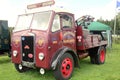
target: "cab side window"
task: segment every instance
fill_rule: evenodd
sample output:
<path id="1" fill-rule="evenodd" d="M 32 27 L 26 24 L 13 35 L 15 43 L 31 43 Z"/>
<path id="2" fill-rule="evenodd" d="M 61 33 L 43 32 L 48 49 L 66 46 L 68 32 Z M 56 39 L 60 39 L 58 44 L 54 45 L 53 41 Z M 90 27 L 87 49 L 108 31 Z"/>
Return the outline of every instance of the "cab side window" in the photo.
<path id="1" fill-rule="evenodd" d="M 59 30 L 60 30 L 60 20 L 59 15 L 56 15 L 53 21 L 52 30 L 50 31 L 55 32 Z"/>
<path id="2" fill-rule="evenodd" d="M 72 25 L 73 18 L 70 16 L 66 15 L 62 15 L 61 17 L 62 21 L 62 28 L 72 28 L 72 27 L 73 23 Z"/>

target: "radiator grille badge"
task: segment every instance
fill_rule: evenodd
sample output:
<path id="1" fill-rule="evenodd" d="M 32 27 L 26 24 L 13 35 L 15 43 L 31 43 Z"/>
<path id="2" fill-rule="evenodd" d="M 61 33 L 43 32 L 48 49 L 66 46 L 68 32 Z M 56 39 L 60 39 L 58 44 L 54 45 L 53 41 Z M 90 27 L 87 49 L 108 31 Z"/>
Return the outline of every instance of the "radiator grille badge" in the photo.
<path id="1" fill-rule="evenodd" d="M 31 53 L 29 53 L 28 56 L 29 58 L 33 58 L 33 54 Z"/>
<path id="2" fill-rule="evenodd" d="M 29 49 L 31 48 L 27 45 L 25 45 L 24 49 Z"/>

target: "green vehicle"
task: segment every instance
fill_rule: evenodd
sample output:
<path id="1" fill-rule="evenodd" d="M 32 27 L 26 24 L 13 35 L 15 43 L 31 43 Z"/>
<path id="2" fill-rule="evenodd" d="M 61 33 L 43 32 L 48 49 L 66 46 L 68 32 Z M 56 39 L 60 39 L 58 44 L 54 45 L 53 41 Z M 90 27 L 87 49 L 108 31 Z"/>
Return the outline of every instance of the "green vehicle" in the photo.
<path id="1" fill-rule="evenodd" d="M 0 55 L 5 54 L 3 53 L 8 53 L 8 56 L 10 56 L 10 52 L 11 48 L 10 43 L 10 32 L 8 26 L 8 21 L 6 20 L 0 20 Z"/>

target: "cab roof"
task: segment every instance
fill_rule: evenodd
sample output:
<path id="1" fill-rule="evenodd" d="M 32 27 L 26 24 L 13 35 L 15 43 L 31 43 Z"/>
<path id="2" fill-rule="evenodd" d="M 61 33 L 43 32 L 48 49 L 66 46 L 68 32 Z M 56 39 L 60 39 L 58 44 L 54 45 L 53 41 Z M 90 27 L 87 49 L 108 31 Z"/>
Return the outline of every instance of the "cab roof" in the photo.
<path id="1" fill-rule="evenodd" d="M 26 13 L 24 14 L 28 14 L 41 12 L 50 11 L 54 11 L 56 13 L 67 13 L 72 14 L 72 12 L 62 7 L 56 7 L 54 6 L 55 2 L 54 0 L 49 0 L 51 1 L 47 1 L 39 3 L 38 3 L 27 5 L 27 10 L 25 10 Z"/>
<path id="2" fill-rule="evenodd" d="M 47 11 L 53 11 L 57 13 L 61 12 L 64 13 L 68 13 L 72 14 L 72 12 L 64 8 L 57 7 L 53 7 L 49 6 L 50 7 L 44 7 L 32 9 L 28 10 L 30 9 L 26 10 L 27 13 L 34 13 Z"/>

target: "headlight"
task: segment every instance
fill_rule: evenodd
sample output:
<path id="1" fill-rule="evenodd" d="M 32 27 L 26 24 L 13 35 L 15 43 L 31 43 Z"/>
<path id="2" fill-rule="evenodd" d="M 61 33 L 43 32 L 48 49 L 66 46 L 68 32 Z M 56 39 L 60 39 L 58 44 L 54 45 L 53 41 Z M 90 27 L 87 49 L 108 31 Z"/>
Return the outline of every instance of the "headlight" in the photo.
<path id="1" fill-rule="evenodd" d="M 39 59 L 42 60 L 43 60 L 45 56 L 44 55 L 43 53 L 39 53 Z"/>
<path id="2" fill-rule="evenodd" d="M 39 72 L 43 75 L 44 73 L 45 75 L 45 71 L 42 67 Z"/>
<path id="3" fill-rule="evenodd" d="M 13 56 L 16 57 L 18 53 L 15 49 L 13 52 Z"/>

